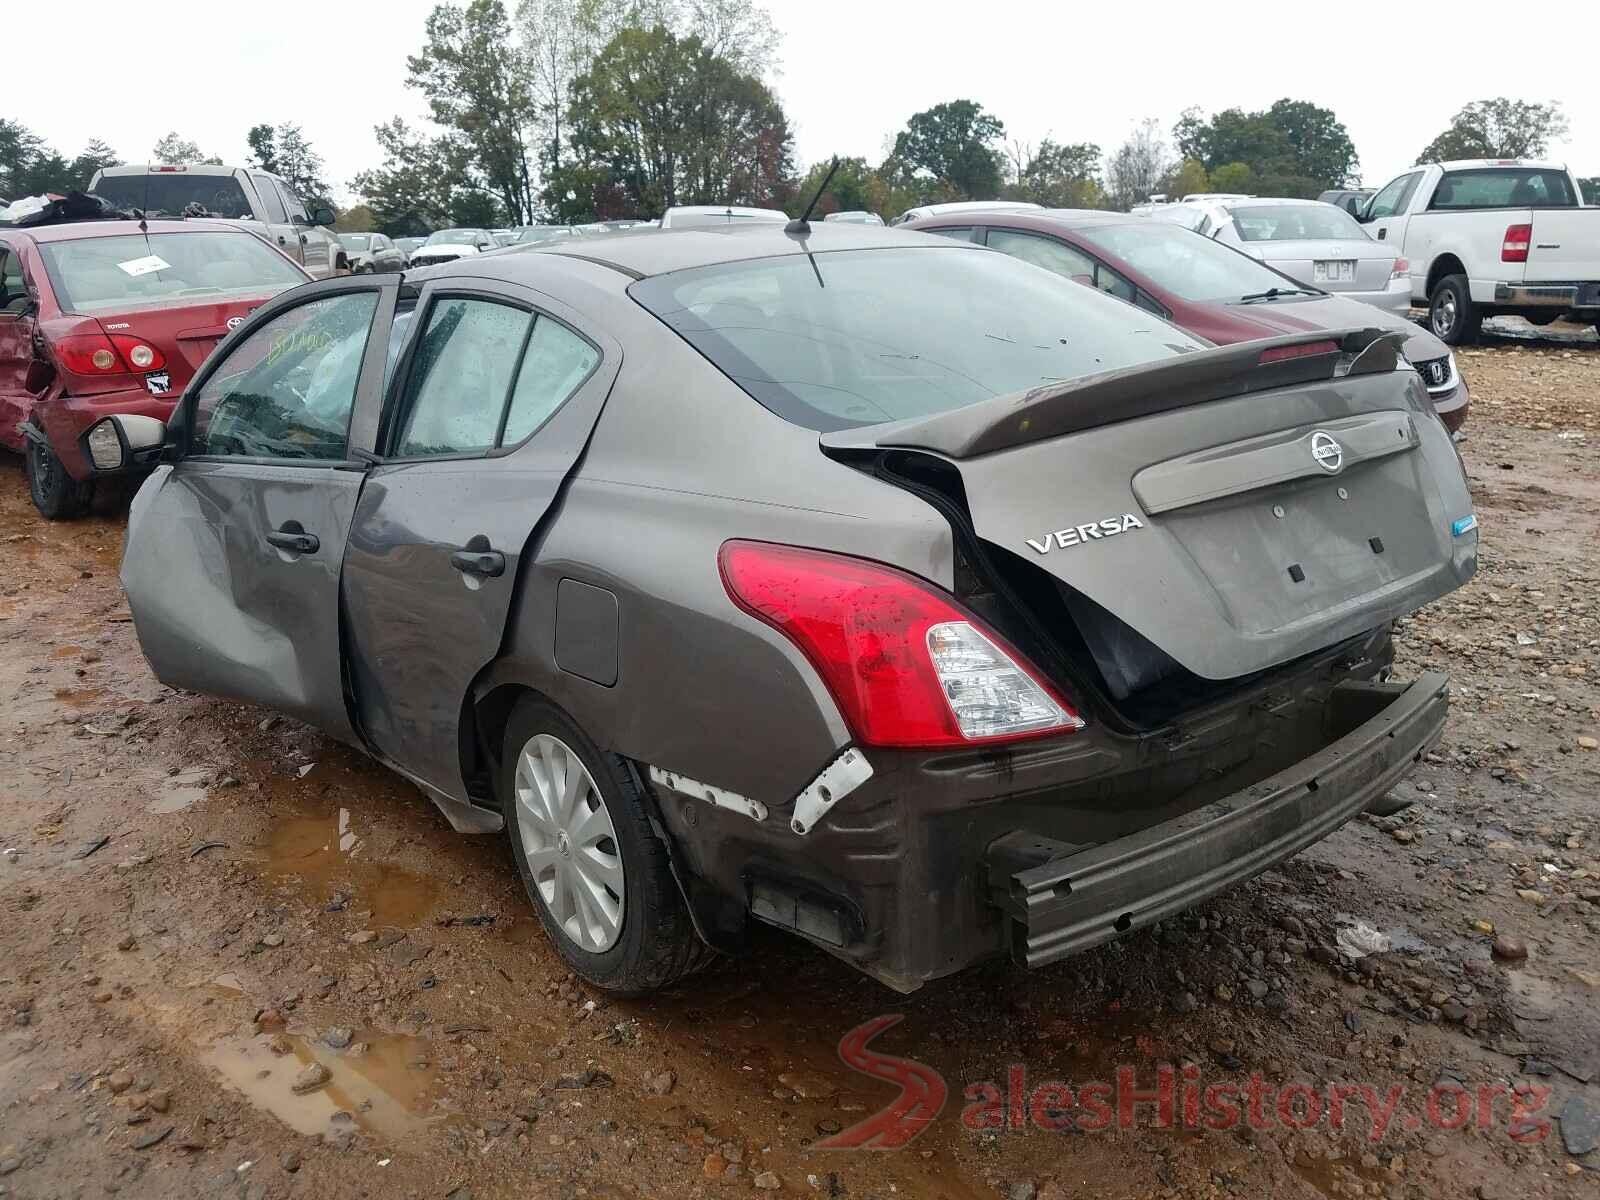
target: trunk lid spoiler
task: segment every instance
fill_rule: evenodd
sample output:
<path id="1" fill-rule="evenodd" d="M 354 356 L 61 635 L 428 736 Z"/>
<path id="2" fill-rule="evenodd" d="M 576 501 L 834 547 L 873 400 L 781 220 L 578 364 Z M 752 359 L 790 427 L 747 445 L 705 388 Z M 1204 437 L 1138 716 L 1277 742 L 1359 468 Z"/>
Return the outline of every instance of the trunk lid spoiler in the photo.
<path id="1" fill-rule="evenodd" d="M 961 408 L 928 416 L 822 434 L 823 447 L 842 451 L 878 448 L 924 449 L 959 460 L 1192 405 L 1338 377 L 1392 371 L 1399 365 L 1405 333 L 1374 328 L 1299 333 L 1225 346 L 994 397 Z M 1330 342 L 1334 348 L 1324 353 L 1308 352 Z"/>

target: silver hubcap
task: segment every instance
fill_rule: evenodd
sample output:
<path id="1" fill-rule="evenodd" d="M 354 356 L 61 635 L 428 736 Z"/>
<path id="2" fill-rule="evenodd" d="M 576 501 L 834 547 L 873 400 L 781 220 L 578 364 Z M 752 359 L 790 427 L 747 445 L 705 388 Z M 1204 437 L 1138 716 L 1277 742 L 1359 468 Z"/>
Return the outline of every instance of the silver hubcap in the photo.
<path id="1" fill-rule="evenodd" d="M 623 922 L 625 889 L 623 865 L 613 823 L 593 779 L 577 755 L 558 738 L 542 733 L 525 744 L 518 757 L 515 780 L 518 832 L 533 882 L 552 917 L 574 943 L 593 954 L 605 951 L 617 942 Z"/>
<path id="2" fill-rule="evenodd" d="M 1434 308 L 1434 323 L 1436 335 L 1443 336 L 1451 331 L 1456 321 L 1457 309 L 1456 299 L 1453 293 L 1446 291 L 1441 294 Z"/>

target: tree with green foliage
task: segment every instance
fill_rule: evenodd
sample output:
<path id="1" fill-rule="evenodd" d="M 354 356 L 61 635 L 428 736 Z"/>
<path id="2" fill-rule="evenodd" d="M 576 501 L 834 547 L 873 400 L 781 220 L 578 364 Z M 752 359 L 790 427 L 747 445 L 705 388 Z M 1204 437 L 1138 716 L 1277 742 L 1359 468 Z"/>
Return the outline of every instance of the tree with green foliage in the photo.
<path id="1" fill-rule="evenodd" d="M 865 211 L 875 213 L 887 219 L 898 214 L 892 210 L 892 190 L 889 184 L 863 157 L 842 158 L 826 192 L 821 195 L 814 213 L 821 216 L 840 211 Z M 794 188 L 792 197 L 786 207 L 791 216 L 798 216 L 805 205 L 817 191 L 831 167 L 831 160 L 814 164 Z"/>
<path id="2" fill-rule="evenodd" d="M 573 104 L 568 114 L 572 153 L 566 164 L 550 171 L 544 199 L 560 219 L 652 216 L 673 205 L 722 203 L 771 206 L 787 198 L 792 165 L 792 140 L 787 120 L 774 94 L 759 80 L 736 69 L 729 61 L 711 52 L 697 35 L 677 36 L 662 25 L 623 28 L 600 53 L 589 70 L 573 83 Z"/>
<path id="3" fill-rule="evenodd" d="M 82 153 L 69 161 L 40 137 L 19 123 L 0 118 L 0 194 L 12 200 L 25 196 L 85 189 L 97 170 L 119 164 L 120 160 L 113 149 L 100 139 L 91 139 Z"/>
<path id="4" fill-rule="evenodd" d="M 72 186 L 81 190 L 86 189 L 96 173 L 103 169 L 120 165 L 122 161 L 113 148 L 99 138 L 92 138 L 83 150 L 72 160 L 69 173 Z"/>
<path id="5" fill-rule="evenodd" d="M 1592 176 L 1578 179 L 1584 203 L 1593 206 L 1600 206 L 1600 176 Z"/>
<path id="6" fill-rule="evenodd" d="M 1172 200 L 1178 200 L 1185 195 L 1215 190 L 1204 165 L 1196 159 L 1185 157 L 1162 183 L 1160 189 Z"/>
<path id="7" fill-rule="evenodd" d="M 530 159 L 530 134 L 537 115 L 530 91 L 528 55 L 517 41 L 502 0 L 472 0 L 463 7 L 448 3 L 435 7 L 426 20 L 426 43 L 419 53 L 408 58 L 409 84 L 427 97 L 431 118 L 460 143 L 514 225 L 531 220 L 536 208 L 536 191 Z"/>
<path id="8" fill-rule="evenodd" d="M 1216 169 L 1235 163 L 1247 166 L 1262 194 L 1311 197 L 1328 188 L 1343 186 L 1356 172 L 1359 160 L 1347 131 L 1332 111 L 1303 101 L 1279 99 L 1267 110 L 1249 112 L 1236 108 L 1222 110 L 1207 120 L 1197 108 L 1186 109 L 1173 129 L 1174 139 L 1181 154 L 1202 164 L 1213 175 L 1213 189 L 1222 190 L 1214 181 Z"/>
<path id="9" fill-rule="evenodd" d="M 1562 139 L 1570 128 L 1559 103 L 1530 103 L 1501 97 L 1469 103 L 1453 116 L 1449 126 L 1419 153 L 1416 162 L 1427 163 L 1476 158 L 1535 158 L 1546 154 L 1550 143 Z"/>
<path id="10" fill-rule="evenodd" d="M 333 229 L 337 232 L 360 233 L 373 232 L 382 232 L 378 227 L 377 218 L 370 206 L 365 204 L 357 204 L 338 213 Z"/>
<path id="11" fill-rule="evenodd" d="M 922 176 L 943 184 L 959 199 L 991 199 L 998 196 L 1003 182 L 1001 156 L 996 147 L 1004 136 L 1004 124 L 973 101 L 962 99 L 942 103 L 913 115 L 895 140 L 890 160 L 913 176 Z"/>
<path id="12" fill-rule="evenodd" d="M 1098 176 L 1103 150 L 1095 143 L 1059 143 L 1047 137 L 1034 147 L 1014 142 L 1008 150 L 1013 176 L 1004 191 L 1004 198 L 1034 203 L 1053 208 L 1099 208 L 1105 206 L 1108 198 Z"/>
<path id="13" fill-rule="evenodd" d="M 251 127 L 246 136 L 252 165 L 281 177 L 289 183 L 293 191 L 304 200 L 326 202 L 332 191 L 322 177 L 323 161 L 305 137 L 300 126 L 291 122 L 277 125 L 261 124 Z"/>
<path id="14" fill-rule="evenodd" d="M 351 184 L 372 210 L 378 231 L 394 237 L 423 235 L 448 224 L 473 224 L 460 219 L 460 214 L 491 215 L 484 225 L 497 225 L 503 217 L 498 201 L 478 175 L 467 150 L 457 141 L 447 136 L 429 137 L 397 117 L 373 130 L 385 157 L 382 166 L 360 173 Z"/>
<path id="15" fill-rule="evenodd" d="M 1215 192 L 1239 194 L 1254 194 L 1256 187 L 1256 177 L 1250 166 L 1242 162 L 1231 162 L 1219 166 L 1210 172 L 1210 190 Z"/>
<path id="16" fill-rule="evenodd" d="M 156 143 L 151 152 L 151 162 L 167 165 L 202 164 L 211 165 L 222 165 L 222 160 L 216 156 L 205 154 L 195 142 L 184 138 L 175 131 L 167 134 Z"/>

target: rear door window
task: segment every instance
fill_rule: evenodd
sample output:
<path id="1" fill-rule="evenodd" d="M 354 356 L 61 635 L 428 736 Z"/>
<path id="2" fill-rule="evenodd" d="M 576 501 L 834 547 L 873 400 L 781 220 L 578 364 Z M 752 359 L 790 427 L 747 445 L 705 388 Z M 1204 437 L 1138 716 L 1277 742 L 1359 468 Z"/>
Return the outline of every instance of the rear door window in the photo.
<path id="1" fill-rule="evenodd" d="M 973 240 L 974 229 L 970 226 L 963 227 L 945 227 L 923 230 L 925 232 L 963 242 Z"/>
<path id="2" fill-rule="evenodd" d="M 1472 210 L 1477 209 L 1570 207 L 1577 204 L 1567 175 L 1563 171 L 1528 168 L 1491 168 L 1448 172 L 1440 181 L 1429 204 L 1430 211 Z"/>
<path id="3" fill-rule="evenodd" d="M 1068 278 L 1083 277 L 1080 281 L 1093 282 L 1095 264 L 1088 256 L 1054 238 L 1007 229 L 990 228 L 987 233 L 987 243 L 990 247 Z"/>
<path id="4" fill-rule="evenodd" d="M 20 259 L 6 244 L 0 242 L 0 312 L 20 309 L 28 298 L 26 285 L 22 273 Z"/>

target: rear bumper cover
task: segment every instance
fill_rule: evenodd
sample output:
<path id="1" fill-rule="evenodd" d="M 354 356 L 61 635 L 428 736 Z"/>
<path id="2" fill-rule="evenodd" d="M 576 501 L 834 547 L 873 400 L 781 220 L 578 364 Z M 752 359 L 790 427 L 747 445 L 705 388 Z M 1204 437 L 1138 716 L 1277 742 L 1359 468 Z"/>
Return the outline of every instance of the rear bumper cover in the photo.
<path id="1" fill-rule="evenodd" d="M 1333 832 L 1397 782 L 1441 735 L 1448 709 L 1448 677 L 1430 671 L 1409 685 L 1361 684 L 1336 689 L 1334 701 L 1351 707 L 1359 726 L 1302 761 L 1254 785 L 1185 816 L 1085 850 L 1020 831 L 995 839 L 986 855 L 990 900 L 1007 915 L 1013 956 L 1028 967 L 1043 966 L 1162 919 L 1269 868 Z"/>

